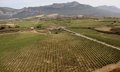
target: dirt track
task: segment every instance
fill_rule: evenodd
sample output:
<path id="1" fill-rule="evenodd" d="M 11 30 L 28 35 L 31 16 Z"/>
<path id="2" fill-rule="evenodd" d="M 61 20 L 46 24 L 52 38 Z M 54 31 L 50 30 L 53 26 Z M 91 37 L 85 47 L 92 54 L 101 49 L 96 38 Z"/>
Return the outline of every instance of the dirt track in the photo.
<path id="1" fill-rule="evenodd" d="M 94 72 L 118 72 L 113 70 L 118 69 L 120 69 L 120 62 L 116 64 L 111 64 L 103 67 L 100 69 L 95 70 Z"/>
<path id="2" fill-rule="evenodd" d="M 106 43 L 98 40 L 96 39 L 94 39 L 90 37 L 86 36 L 76 32 L 63 28 L 65 31 L 72 33 L 77 36 L 79 36 L 86 39 L 93 41 L 106 46 L 109 47 L 119 50 L 120 50 L 120 48 Z"/>

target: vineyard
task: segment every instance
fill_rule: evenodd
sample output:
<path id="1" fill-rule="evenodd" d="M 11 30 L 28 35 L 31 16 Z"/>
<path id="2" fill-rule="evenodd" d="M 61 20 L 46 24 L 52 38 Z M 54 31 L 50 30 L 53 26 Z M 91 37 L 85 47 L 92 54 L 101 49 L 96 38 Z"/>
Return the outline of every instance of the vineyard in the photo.
<path id="1" fill-rule="evenodd" d="M 47 35 L 45 36 L 40 34 L 34 33 L 24 33 L 5 35 L 1 35 L 0 38 L 1 42 L 0 43 L 0 66 L 0 72 L 91 72 L 104 66 L 109 64 L 116 63 L 120 60 L 120 51 L 97 43 L 96 42 L 85 39 L 71 34 L 66 32 L 61 32 L 63 33 Z"/>
<path id="2" fill-rule="evenodd" d="M 93 30 L 87 29 L 74 29 L 76 28 L 70 30 L 77 32 L 78 33 L 80 33 L 89 37 L 102 41 L 115 46 L 120 47 L 120 36 L 118 35 L 113 34 L 109 34 L 98 32 Z"/>

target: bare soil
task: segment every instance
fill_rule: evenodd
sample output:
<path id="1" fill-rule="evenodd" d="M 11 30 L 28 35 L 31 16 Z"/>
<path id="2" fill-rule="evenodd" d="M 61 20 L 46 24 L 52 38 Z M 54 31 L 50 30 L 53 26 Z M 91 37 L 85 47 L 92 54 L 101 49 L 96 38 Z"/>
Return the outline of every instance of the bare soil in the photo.
<path id="1" fill-rule="evenodd" d="M 102 31 L 110 32 L 112 28 L 110 27 L 98 27 L 100 28 L 95 28 L 95 30 Z"/>
<path id="2" fill-rule="evenodd" d="M 120 72 L 120 62 L 116 64 L 112 64 L 105 66 L 100 69 L 95 70 L 94 72 Z"/>

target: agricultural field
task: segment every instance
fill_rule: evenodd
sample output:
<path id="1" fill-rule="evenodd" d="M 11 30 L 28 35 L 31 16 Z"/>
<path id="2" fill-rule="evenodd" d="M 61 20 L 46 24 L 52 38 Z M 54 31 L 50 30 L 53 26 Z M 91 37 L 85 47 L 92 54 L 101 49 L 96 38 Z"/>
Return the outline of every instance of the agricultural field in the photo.
<path id="1" fill-rule="evenodd" d="M 70 29 L 73 31 L 78 32 L 76 33 L 81 33 L 82 34 L 90 37 L 96 39 L 107 43 L 112 45 L 120 47 L 120 35 L 110 34 L 103 33 L 92 30 L 88 29 Z"/>
<path id="2" fill-rule="evenodd" d="M 85 23 L 85 20 L 84 20 L 72 21 L 74 22 L 70 24 L 74 26 L 69 27 L 71 28 L 68 28 L 73 31 L 87 36 L 93 38 L 107 43 L 115 46 L 120 47 L 120 35 L 114 34 L 109 34 L 97 31 L 94 29 L 90 29 L 93 28 L 97 28 L 101 27 L 101 29 L 105 27 L 107 28 L 107 25 L 109 29 L 109 25 L 111 27 L 117 27 L 118 29 L 120 25 L 119 23 L 120 21 L 119 19 L 105 19 L 97 20 L 97 21 L 92 19 L 90 21 L 89 19 L 87 23 L 87 19 Z M 118 23 L 119 25 L 115 26 L 117 25 L 114 26 L 113 24 L 114 24 L 114 21 Z M 81 21 L 82 23 L 79 22 Z M 75 25 L 76 24 L 78 25 Z"/>
<path id="3" fill-rule="evenodd" d="M 68 33 L 64 32 L 63 33 L 48 35 L 50 36 L 44 36 L 39 34 L 27 33 L 17 34 L 3 35 L 0 36 L 1 41 L 0 44 L 1 48 L 0 51 L 1 55 L 0 60 L 1 64 L 0 65 L 0 71 L 3 72 L 90 72 L 102 67 L 108 64 L 115 63 L 117 63 L 120 59 L 120 53 L 118 50 L 110 48 L 100 44 L 90 41 L 80 37 L 77 37 Z"/>
<path id="4" fill-rule="evenodd" d="M 92 72 L 105 66 L 110 64 L 114 64 L 119 62 L 120 60 L 120 51 L 116 49 L 101 44 L 84 38 L 68 32 L 60 29 L 63 29 L 58 27 L 63 27 L 70 30 L 81 34 L 90 37 L 107 43 L 113 45 L 117 47 L 120 47 L 120 35 L 103 33 L 90 29 L 89 28 L 95 27 L 106 26 L 113 23 L 114 21 L 115 20 L 112 21 L 108 19 L 102 20 L 103 21 L 92 19 L 50 19 L 48 20 L 17 20 L 13 22 L 14 24 L 19 25 L 21 29 L 24 28 L 37 27 L 35 26 L 39 27 L 31 30 L 20 31 L 18 32 L 0 34 L 0 72 Z M 49 28 L 54 30 L 48 30 L 50 29 Z"/>

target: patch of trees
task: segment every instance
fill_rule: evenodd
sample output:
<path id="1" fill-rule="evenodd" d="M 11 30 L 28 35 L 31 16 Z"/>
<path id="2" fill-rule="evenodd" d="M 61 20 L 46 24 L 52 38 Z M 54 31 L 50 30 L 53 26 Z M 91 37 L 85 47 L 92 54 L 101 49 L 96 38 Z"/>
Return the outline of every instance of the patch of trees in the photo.
<path id="1" fill-rule="evenodd" d="M 120 36 L 120 28 L 114 28 L 110 30 L 112 31 L 112 32 L 116 34 L 119 34 Z"/>
<path id="2" fill-rule="evenodd" d="M 120 28 L 113 28 L 109 31 L 105 31 L 93 29 L 93 30 L 104 33 L 111 34 L 115 34 L 120 35 Z"/>
<path id="3" fill-rule="evenodd" d="M 6 32 L 4 33 L 9 32 L 16 32 L 20 30 L 19 27 L 18 25 L 17 27 L 17 25 L 13 27 L 8 25 L 0 25 L 0 33 Z"/>
<path id="4" fill-rule="evenodd" d="M 0 28 L 0 30 L 7 29 L 18 28 L 20 27 L 18 26 L 17 25 L 13 27 L 8 25 L 1 25 Z"/>
<path id="5" fill-rule="evenodd" d="M 58 28 L 50 30 L 52 32 L 50 33 L 56 34 L 61 33 L 59 32 L 65 31 L 61 28 Z"/>
<path id="6" fill-rule="evenodd" d="M 38 25 L 34 27 L 37 29 L 45 29 L 45 26 L 41 25 L 43 24 L 38 24 Z"/>

